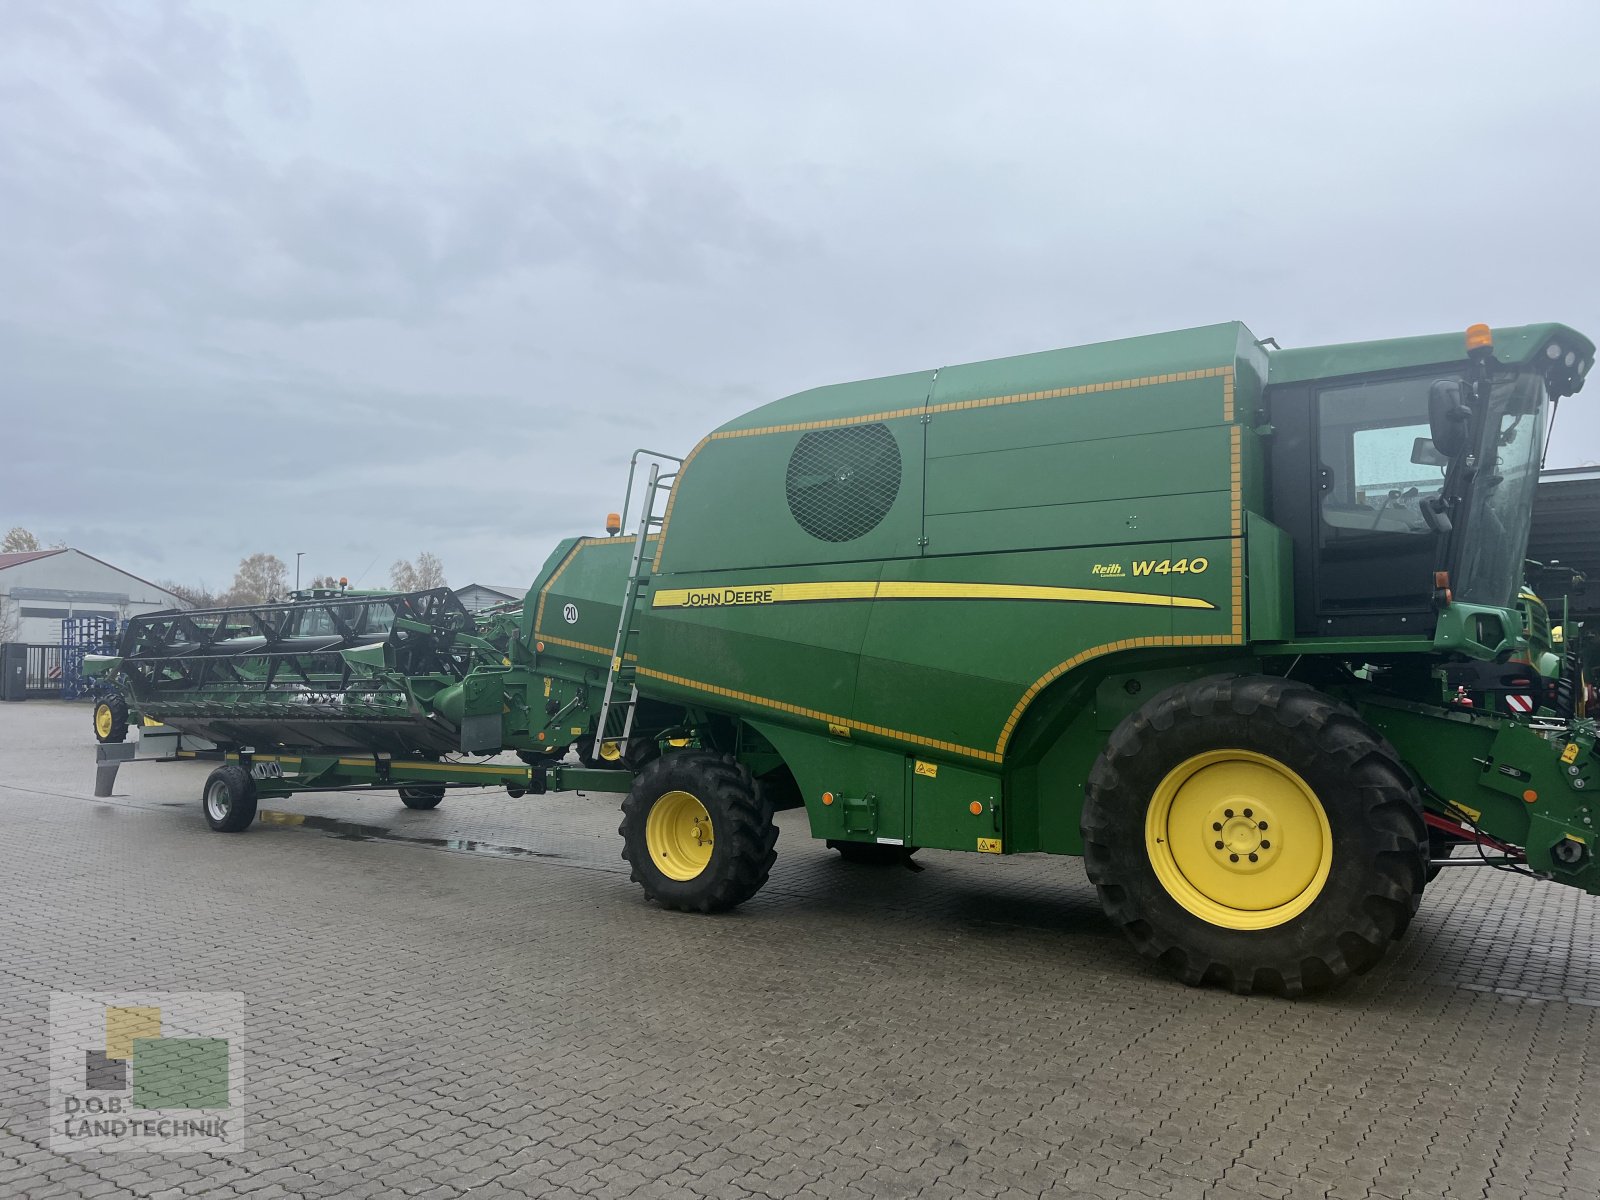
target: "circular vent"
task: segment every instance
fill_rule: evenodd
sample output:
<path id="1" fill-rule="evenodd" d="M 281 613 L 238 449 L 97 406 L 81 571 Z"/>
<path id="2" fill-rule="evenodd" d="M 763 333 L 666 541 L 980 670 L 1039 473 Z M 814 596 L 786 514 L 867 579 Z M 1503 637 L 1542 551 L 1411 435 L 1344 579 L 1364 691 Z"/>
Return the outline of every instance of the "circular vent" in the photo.
<path id="1" fill-rule="evenodd" d="M 805 434 L 793 452 L 786 472 L 786 492 L 789 508 L 796 521 L 811 535 L 827 542 L 845 542 L 862 536 L 878 525 L 894 503 L 901 484 L 901 452 L 893 434 L 881 423 L 823 429 Z"/>

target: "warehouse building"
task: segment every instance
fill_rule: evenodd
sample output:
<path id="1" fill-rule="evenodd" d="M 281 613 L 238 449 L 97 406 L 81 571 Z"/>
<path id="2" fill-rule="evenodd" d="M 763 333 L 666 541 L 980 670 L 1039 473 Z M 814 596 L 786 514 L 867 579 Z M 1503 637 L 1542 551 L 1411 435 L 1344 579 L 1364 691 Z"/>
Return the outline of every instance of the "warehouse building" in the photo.
<path id="1" fill-rule="evenodd" d="M 0 554 L 0 628 L 5 634 L 0 640 L 22 643 L 53 645 L 60 642 L 62 621 L 69 617 L 101 616 L 114 618 L 121 622 L 135 615 L 189 606 L 171 592 L 73 548 Z"/>
<path id="2" fill-rule="evenodd" d="M 527 587 L 517 587 L 513 585 L 489 585 L 473 583 L 454 590 L 456 595 L 470 612 L 481 612 L 498 605 L 513 601 L 520 602 L 526 595 Z"/>

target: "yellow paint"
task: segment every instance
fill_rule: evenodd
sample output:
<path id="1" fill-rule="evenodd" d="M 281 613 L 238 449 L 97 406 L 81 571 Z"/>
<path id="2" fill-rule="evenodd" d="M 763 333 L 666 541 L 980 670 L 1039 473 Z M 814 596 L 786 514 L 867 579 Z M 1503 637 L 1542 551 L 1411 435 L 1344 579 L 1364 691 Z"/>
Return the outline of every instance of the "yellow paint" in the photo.
<path id="1" fill-rule="evenodd" d="M 938 773 L 938 766 L 934 763 L 917 760 L 914 767 L 914 773 L 919 776 L 923 776 L 931 778 L 936 778 Z"/>
<path id="2" fill-rule="evenodd" d="M 102 739 L 110 737 L 114 723 L 114 715 L 108 703 L 102 702 L 96 706 L 94 717 L 94 724 L 97 735 Z"/>
<path id="3" fill-rule="evenodd" d="M 1585 837 L 1575 833 L 1569 832 L 1565 834 L 1566 839 L 1587 845 Z"/>
<path id="4" fill-rule="evenodd" d="M 671 880 L 687 881 L 698 877 L 709 866 L 714 846 L 713 825 L 707 809 L 693 794 L 683 791 L 669 791 L 656 800 L 647 815 L 645 833 L 646 847 L 655 866 Z"/>
<path id="5" fill-rule="evenodd" d="M 300 814 L 274 810 L 259 810 L 257 819 L 262 823 L 286 826 L 302 826 L 306 818 L 304 814 Z"/>
<path id="6" fill-rule="evenodd" d="M 1579 754 L 1580 748 L 1578 744 L 1574 742 L 1566 745 L 1560 757 L 1560 761 L 1564 764 L 1571 764 L 1576 760 Z"/>
<path id="7" fill-rule="evenodd" d="M 709 608 L 826 601 L 887 600 L 1006 600 L 1113 604 L 1163 608 L 1214 609 L 1215 605 L 1198 598 L 1102 589 L 1029 585 L 895 581 L 841 581 L 835 582 L 744 585 L 736 587 L 709 587 L 661 590 L 652 595 L 652 608 Z"/>
<path id="8" fill-rule="evenodd" d="M 1302 914 L 1322 892 L 1332 867 L 1333 839 L 1326 813 L 1313 790 L 1296 772 L 1270 756 L 1242 749 L 1220 749 L 1191 757 L 1172 769 L 1157 787 L 1147 808 L 1145 830 L 1147 856 L 1158 880 L 1171 897 L 1194 916 L 1221 928 L 1249 931 L 1276 927 Z"/>
<path id="9" fill-rule="evenodd" d="M 978 838 L 976 842 L 977 852 L 998 854 L 1002 853 L 1002 841 L 998 838 Z"/>
<path id="10" fill-rule="evenodd" d="M 159 1038 L 161 1034 L 161 1009 L 153 1006 L 107 1006 L 105 1010 L 106 1032 L 106 1058 L 121 1060 L 132 1058 L 132 1041 L 143 1038 Z"/>
<path id="11" fill-rule="evenodd" d="M 832 736 L 849 737 L 852 729 L 895 740 L 971 757 L 988 762 L 1000 762 L 998 754 L 885 727 L 856 721 L 781 701 L 642 667 L 638 669 L 640 676 L 659 680 L 682 687 L 816 720 L 825 724 Z"/>
<path id="12" fill-rule="evenodd" d="M 160 727 L 163 723 L 157 719 L 147 716 L 142 718 L 142 724 L 146 727 Z"/>

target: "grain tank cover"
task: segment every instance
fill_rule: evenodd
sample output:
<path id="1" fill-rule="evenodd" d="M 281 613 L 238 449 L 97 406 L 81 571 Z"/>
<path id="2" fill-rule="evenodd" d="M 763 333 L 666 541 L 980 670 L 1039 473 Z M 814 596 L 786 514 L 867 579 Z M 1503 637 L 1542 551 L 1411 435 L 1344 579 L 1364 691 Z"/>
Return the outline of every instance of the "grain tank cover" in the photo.
<path id="1" fill-rule="evenodd" d="M 1252 411 L 1265 374 L 1266 357 L 1245 325 L 1229 323 L 910 373 L 804 391 L 758 408 L 714 430 L 690 454 L 674 491 L 656 564 L 664 572 L 752 569 L 781 565 L 884 561 L 935 553 L 997 548 L 993 530 L 1010 522 L 1001 511 L 1074 503 L 1067 460 L 1092 441 L 1203 430 L 1231 423 L 1236 392 L 1241 412 Z M 1070 445 L 1049 469 L 1012 477 L 1004 496 L 979 495 L 1011 470 L 1006 454 Z M 1131 404 L 1130 389 L 1162 389 Z"/>

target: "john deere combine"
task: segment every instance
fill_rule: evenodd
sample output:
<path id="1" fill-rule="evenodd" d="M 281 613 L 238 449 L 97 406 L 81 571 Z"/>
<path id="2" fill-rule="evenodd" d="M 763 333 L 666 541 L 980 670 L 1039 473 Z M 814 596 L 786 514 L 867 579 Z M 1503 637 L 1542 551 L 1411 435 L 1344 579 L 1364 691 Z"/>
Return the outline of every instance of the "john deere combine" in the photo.
<path id="1" fill-rule="evenodd" d="M 431 808 L 451 787 L 493 784 L 516 794 L 573 786 L 623 793 L 622 852 L 647 895 L 670 907 L 716 912 L 760 889 L 774 860 L 775 809 L 805 806 L 811 831 L 854 861 L 897 861 L 921 848 L 1082 854 L 1108 914 L 1139 949 L 1188 982 L 1301 994 L 1369 969 L 1406 927 L 1433 873 L 1481 862 L 1600 892 L 1594 846 L 1595 726 L 1569 709 L 1512 714 L 1469 702 L 1463 670 L 1533 661 L 1517 600 L 1529 519 L 1553 402 L 1581 389 L 1595 346 L 1560 324 L 1270 352 L 1242 324 L 1222 325 L 804 391 L 714 430 L 681 460 L 639 452 L 629 483 L 635 533 L 566 540 L 549 559 L 521 607 L 473 620 L 446 594 L 309 596 L 279 605 L 137 618 L 102 669 L 120 689 L 99 714 L 105 739 L 132 715 L 145 753 L 223 759 L 204 787 L 205 815 L 218 830 L 244 829 L 260 798 L 315 788 L 396 787 L 409 805 Z"/>

